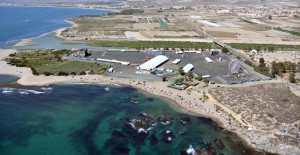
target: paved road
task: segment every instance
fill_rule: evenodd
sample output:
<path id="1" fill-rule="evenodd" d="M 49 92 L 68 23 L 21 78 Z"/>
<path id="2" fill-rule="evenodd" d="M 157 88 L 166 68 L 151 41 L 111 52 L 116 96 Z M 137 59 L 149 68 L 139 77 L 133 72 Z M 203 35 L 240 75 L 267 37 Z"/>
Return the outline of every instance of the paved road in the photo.
<path id="1" fill-rule="evenodd" d="M 200 28 L 198 28 L 194 26 L 189 22 L 185 20 L 178 18 L 177 18 L 179 21 L 193 29 L 194 31 L 200 35 L 206 36 L 206 37 L 211 39 L 214 42 L 219 45 L 219 46 L 224 47 L 226 48 L 236 56 L 240 56 L 240 57 L 249 61 L 256 65 L 258 65 L 257 62 L 256 62 L 252 60 L 248 57 L 245 55 L 241 53 L 237 50 L 228 45 L 223 42 L 219 40 L 218 40 L 205 32 L 205 31 Z M 244 64 L 244 66 L 249 66 L 245 64 Z"/>
<path id="2" fill-rule="evenodd" d="M 242 61 L 237 60 L 235 57 L 239 56 L 240 57 L 251 62 L 253 62 L 251 63 L 257 65 L 259 64 L 248 57 L 237 50 L 228 45 L 223 42 L 219 40 L 218 40 L 205 32 L 205 31 L 200 28 L 198 28 L 193 25 L 188 21 L 183 19 L 181 19 L 177 17 L 177 18 L 182 24 L 186 25 L 191 28 L 197 33 L 200 35 L 206 36 L 206 37 L 211 39 L 214 42 L 220 46 L 223 47 L 227 48 L 228 50 L 234 54 L 234 56 L 232 56 L 228 55 L 228 56 L 237 61 L 242 65 L 247 72 L 250 72 L 251 70 L 251 73 L 256 74 L 260 76 L 265 77 L 265 76 L 261 74 L 254 71 L 253 67 L 250 66 L 246 64 Z"/>

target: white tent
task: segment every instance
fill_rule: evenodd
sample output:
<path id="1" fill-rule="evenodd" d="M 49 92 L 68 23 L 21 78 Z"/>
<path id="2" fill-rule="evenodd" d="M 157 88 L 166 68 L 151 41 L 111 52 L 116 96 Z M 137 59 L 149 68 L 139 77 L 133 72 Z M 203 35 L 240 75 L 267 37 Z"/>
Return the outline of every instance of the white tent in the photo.
<path id="1" fill-rule="evenodd" d="M 181 60 L 181 59 L 177 59 L 173 61 L 172 64 L 177 64 L 182 61 Z"/>
<path id="2" fill-rule="evenodd" d="M 209 63 L 213 63 L 213 62 L 209 57 L 205 57 L 205 60 Z"/>
<path id="3" fill-rule="evenodd" d="M 138 69 L 147 70 L 151 70 L 155 68 L 160 65 L 169 60 L 169 58 L 163 55 L 159 55 L 155 57 L 146 62 L 136 68 Z"/>
<path id="4" fill-rule="evenodd" d="M 185 73 L 186 73 L 192 70 L 194 67 L 192 64 L 187 64 L 187 65 L 183 67 L 184 74 Z"/>

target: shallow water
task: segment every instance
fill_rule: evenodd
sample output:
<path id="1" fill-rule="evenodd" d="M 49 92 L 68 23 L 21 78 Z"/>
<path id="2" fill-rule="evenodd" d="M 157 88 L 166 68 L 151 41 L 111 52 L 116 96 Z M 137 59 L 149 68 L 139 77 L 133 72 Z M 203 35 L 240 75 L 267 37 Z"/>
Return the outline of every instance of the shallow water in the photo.
<path id="1" fill-rule="evenodd" d="M 65 84 L 45 87 L 30 87 L 0 88 L 0 154 L 4 155 L 33 154 L 57 154 L 61 155 L 110 154 L 177 154 L 188 149 L 190 145 L 206 150 L 210 149 L 215 153 L 222 153 L 230 155 L 239 154 L 245 149 L 233 135 L 220 131 L 215 130 L 219 128 L 212 120 L 200 117 L 191 116 L 177 112 L 170 107 L 168 101 L 147 95 L 132 88 L 124 87 L 92 85 L 69 85 Z M 128 128 L 128 120 L 133 118 L 138 119 L 142 119 L 138 114 L 142 112 L 153 118 L 156 125 L 144 135 L 139 134 L 135 131 Z M 173 122 L 173 126 L 167 126 L 163 125 L 158 121 L 158 117 L 165 117 Z M 165 143 L 165 136 L 161 133 L 167 130 L 173 132 L 171 143 Z M 219 149 L 214 142 L 215 139 L 221 139 L 225 145 L 225 149 Z M 191 124 L 184 125 L 180 123 L 180 118 L 189 118 Z M 180 129 L 184 129 L 185 135 L 179 134 Z M 131 99 L 140 103 L 132 104 Z"/>
<path id="2" fill-rule="evenodd" d="M 21 50 L 26 49 L 63 49 L 80 48 L 98 49 L 100 48 L 98 47 L 96 47 L 87 45 L 85 41 L 76 40 L 74 41 L 62 40 L 54 35 L 55 34 L 48 34 L 50 35 L 46 35 L 33 39 L 32 42 L 34 44 L 30 45 L 20 46 L 14 47 Z"/>
<path id="3" fill-rule="evenodd" d="M 19 78 L 14 76 L 4 75 L 0 75 L 0 84 L 3 84 L 17 81 Z"/>

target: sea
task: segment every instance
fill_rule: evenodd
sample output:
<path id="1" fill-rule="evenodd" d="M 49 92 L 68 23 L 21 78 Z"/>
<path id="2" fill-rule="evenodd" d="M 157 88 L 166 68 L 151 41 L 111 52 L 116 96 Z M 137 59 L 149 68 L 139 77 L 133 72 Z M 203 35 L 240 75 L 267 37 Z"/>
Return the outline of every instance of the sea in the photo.
<path id="1" fill-rule="evenodd" d="M 183 112 L 173 104 L 162 98 L 155 97 L 130 87 L 125 87 L 109 85 L 73 84 L 67 84 L 52 85 L 41 87 L 25 87 L 15 84 L 16 77 L 0 76 L 0 155 L 35 155 L 39 154 L 48 155 L 119 155 L 123 154 L 136 155 L 158 155 L 162 154 L 179 155 L 194 154 L 200 151 L 208 152 L 212 154 L 219 155 L 223 154 L 228 155 L 256 154 L 258 153 L 246 146 L 236 135 L 225 130 L 219 127 L 217 123 L 208 118 L 194 116 Z"/>
<path id="2" fill-rule="evenodd" d="M 113 11 L 105 10 L 84 9 L 72 8 L 50 7 L 22 7 L 4 6 L 0 6 L 0 22 L 1 20 L 0 29 L 0 48 L 11 48 L 15 44 L 22 39 L 32 38 L 36 38 L 53 31 L 57 29 L 72 26 L 68 23 L 64 22 L 65 19 L 82 15 L 98 15 L 107 14 Z"/>

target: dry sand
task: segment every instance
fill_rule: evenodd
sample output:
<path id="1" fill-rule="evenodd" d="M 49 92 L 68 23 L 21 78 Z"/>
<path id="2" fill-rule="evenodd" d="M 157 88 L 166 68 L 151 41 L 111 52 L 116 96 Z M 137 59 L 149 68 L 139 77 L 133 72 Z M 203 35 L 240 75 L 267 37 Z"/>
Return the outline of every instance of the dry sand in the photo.
<path id="1" fill-rule="evenodd" d="M 23 39 L 21 40 L 17 43 L 13 46 L 20 46 L 33 45 L 34 43 L 33 44 L 32 39 Z"/>

